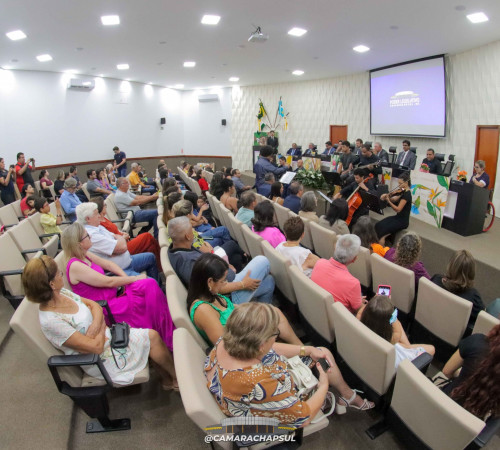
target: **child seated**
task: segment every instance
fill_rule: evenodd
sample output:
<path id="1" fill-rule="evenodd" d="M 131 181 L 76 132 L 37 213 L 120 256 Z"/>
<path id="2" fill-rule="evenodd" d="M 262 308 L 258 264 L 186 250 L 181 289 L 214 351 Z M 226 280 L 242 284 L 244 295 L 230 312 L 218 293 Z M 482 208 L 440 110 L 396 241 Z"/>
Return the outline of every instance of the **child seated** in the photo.
<path id="1" fill-rule="evenodd" d="M 59 198 L 56 198 L 55 203 L 57 212 L 57 216 L 54 216 L 50 211 L 50 207 L 48 201 L 43 197 L 37 197 L 34 201 L 34 209 L 41 214 L 40 218 L 40 222 L 46 234 L 56 233 L 60 234 L 61 230 L 58 225 L 62 223 L 63 219 L 63 216 Z"/>

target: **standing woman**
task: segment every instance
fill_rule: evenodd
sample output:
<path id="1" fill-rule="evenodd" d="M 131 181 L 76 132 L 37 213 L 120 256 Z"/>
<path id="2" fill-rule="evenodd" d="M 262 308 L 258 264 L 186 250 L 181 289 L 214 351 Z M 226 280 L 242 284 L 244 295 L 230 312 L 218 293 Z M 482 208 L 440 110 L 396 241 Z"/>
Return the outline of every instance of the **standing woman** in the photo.
<path id="1" fill-rule="evenodd" d="M 379 239 L 386 237 L 389 235 L 405 229 L 409 226 L 409 219 L 411 211 L 412 197 L 410 189 L 411 183 L 409 172 L 403 172 L 398 179 L 399 189 L 392 194 L 384 194 L 379 198 L 386 201 L 388 205 L 396 212 L 395 216 L 388 217 L 378 222 L 375 227 L 376 232 Z"/>
<path id="2" fill-rule="evenodd" d="M 10 166 L 9 170 L 5 170 L 5 163 L 4 158 L 0 158 L 0 196 L 3 203 L 5 205 L 15 202 L 15 191 L 13 181 L 14 176 L 15 178 L 15 170 L 14 166 Z"/>
<path id="3" fill-rule="evenodd" d="M 469 182 L 474 184 L 479 187 L 488 188 L 490 181 L 490 177 L 485 171 L 485 162 L 482 160 L 478 160 L 474 165 L 474 170 L 475 174 L 471 178 Z"/>

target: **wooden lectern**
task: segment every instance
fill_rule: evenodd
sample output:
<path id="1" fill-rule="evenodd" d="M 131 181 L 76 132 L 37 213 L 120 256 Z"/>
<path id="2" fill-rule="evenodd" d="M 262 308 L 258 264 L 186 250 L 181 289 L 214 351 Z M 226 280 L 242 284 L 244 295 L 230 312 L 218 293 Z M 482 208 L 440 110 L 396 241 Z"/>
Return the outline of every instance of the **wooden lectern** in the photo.
<path id="1" fill-rule="evenodd" d="M 482 233 L 484 228 L 485 216 L 489 200 L 489 190 L 484 188 L 479 187 L 474 184 L 456 180 L 451 180 L 449 192 L 457 192 L 457 198 L 454 218 L 447 217 L 443 217 L 442 227 L 463 236 L 468 236 Z M 450 201 L 450 193 L 447 200 Z"/>

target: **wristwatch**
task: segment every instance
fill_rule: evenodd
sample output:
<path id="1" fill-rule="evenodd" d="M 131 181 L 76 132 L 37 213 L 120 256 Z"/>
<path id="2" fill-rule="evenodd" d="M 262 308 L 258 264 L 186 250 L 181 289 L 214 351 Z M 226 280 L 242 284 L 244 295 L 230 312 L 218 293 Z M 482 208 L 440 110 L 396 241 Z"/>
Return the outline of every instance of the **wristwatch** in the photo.
<path id="1" fill-rule="evenodd" d="M 305 357 L 306 355 L 306 350 L 305 346 L 301 346 L 300 349 L 299 356 L 301 357 Z"/>

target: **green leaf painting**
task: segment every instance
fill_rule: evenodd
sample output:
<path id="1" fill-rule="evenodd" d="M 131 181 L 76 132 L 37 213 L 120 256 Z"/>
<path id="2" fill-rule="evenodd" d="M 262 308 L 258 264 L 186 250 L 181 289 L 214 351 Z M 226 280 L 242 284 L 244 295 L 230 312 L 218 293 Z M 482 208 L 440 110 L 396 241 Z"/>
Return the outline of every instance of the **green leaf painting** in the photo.
<path id="1" fill-rule="evenodd" d="M 447 178 L 441 175 L 437 175 L 437 179 L 439 184 L 447 190 L 449 190 L 449 186 L 447 180 Z"/>

